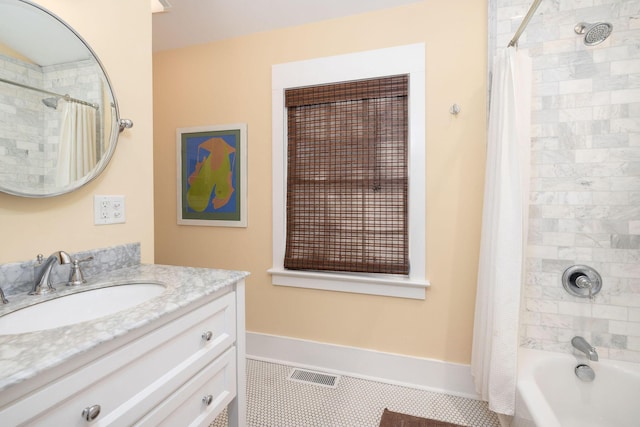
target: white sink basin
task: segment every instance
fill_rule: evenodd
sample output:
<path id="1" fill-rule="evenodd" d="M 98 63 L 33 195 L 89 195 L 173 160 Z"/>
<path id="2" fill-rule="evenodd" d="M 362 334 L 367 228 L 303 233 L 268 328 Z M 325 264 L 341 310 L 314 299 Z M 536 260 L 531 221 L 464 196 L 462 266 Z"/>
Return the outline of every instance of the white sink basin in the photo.
<path id="1" fill-rule="evenodd" d="M 0 316 L 0 335 L 17 334 L 57 328 L 95 319 L 115 313 L 140 304 L 162 293 L 165 289 L 163 285 L 155 283 L 133 283 L 94 289 L 72 294 L 49 300 Z"/>

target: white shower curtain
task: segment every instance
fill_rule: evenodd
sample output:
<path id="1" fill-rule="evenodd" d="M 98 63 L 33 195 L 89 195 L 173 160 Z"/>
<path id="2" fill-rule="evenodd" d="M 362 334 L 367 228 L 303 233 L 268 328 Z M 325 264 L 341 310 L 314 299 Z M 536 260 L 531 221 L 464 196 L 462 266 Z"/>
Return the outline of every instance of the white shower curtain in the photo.
<path id="1" fill-rule="evenodd" d="M 478 277 L 471 368 L 477 391 L 483 400 L 488 401 L 490 410 L 511 416 L 514 411 L 517 368 L 518 330 L 521 288 L 523 281 L 528 209 L 528 185 L 530 164 L 531 61 L 528 55 L 513 48 L 508 48 L 498 52 L 494 60 L 490 107 L 481 242 Z"/>
<path id="2" fill-rule="evenodd" d="M 57 186 L 65 186 L 86 176 L 96 166 L 96 111 L 93 107 L 69 101 L 63 101 L 61 127 L 58 155 L 56 182 Z"/>

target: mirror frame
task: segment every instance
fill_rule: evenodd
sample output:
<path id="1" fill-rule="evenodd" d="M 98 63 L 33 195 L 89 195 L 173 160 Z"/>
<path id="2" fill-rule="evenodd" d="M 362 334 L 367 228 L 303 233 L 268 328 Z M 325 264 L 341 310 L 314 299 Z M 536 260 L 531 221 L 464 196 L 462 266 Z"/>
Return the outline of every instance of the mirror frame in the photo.
<path id="1" fill-rule="evenodd" d="M 4 187 L 0 183 L 0 192 L 16 196 L 32 198 L 44 198 L 58 196 L 72 192 L 84 186 L 99 176 L 104 170 L 113 156 L 117 145 L 119 134 L 126 128 L 132 128 L 133 122 L 128 119 L 121 119 L 119 111 L 118 103 L 112 83 L 104 66 L 96 53 L 82 36 L 64 20 L 49 10 L 29 0 L 14 0 L 28 6 L 33 7 L 44 13 L 62 25 L 74 35 L 88 50 L 98 65 L 103 74 L 104 79 L 108 87 L 108 92 L 111 96 L 112 107 L 114 111 L 114 115 L 110 126 L 105 126 L 105 130 L 111 128 L 110 139 L 108 149 L 99 160 L 93 170 L 88 174 L 80 179 L 75 181 L 64 187 L 55 188 L 50 192 L 40 191 L 26 192 Z"/>

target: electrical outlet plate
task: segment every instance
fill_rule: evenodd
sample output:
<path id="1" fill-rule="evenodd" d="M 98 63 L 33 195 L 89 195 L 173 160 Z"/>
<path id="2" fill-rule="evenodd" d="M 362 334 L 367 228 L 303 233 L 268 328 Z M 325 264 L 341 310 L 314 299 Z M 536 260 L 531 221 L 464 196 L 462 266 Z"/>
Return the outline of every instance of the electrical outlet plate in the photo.
<path id="1" fill-rule="evenodd" d="M 111 195 L 107 196 L 101 195 L 94 195 L 94 223 L 97 225 L 113 224 L 126 222 L 125 207 L 125 197 L 122 195 Z"/>

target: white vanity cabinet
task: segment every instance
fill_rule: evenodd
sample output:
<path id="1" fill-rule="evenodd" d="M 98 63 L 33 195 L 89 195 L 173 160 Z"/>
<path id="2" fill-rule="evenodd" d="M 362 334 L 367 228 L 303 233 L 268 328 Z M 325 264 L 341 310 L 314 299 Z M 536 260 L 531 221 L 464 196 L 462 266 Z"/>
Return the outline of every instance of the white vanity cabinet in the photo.
<path id="1" fill-rule="evenodd" d="M 244 280 L 234 285 L 148 324 L 97 348 L 94 354 L 89 353 L 68 361 L 72 368 L 60 369 L 61 376 L 49 373 L 32 384 L 27 380 L 14 390 L 3 391 L 1 402 L 12 401 L 0 407 L 0 426 L 63 426 L 67 427 L 104 426 L 208 426 L 225 407 L 229 406 L 230 425 L 243 426 L 245 418 Z"/>

